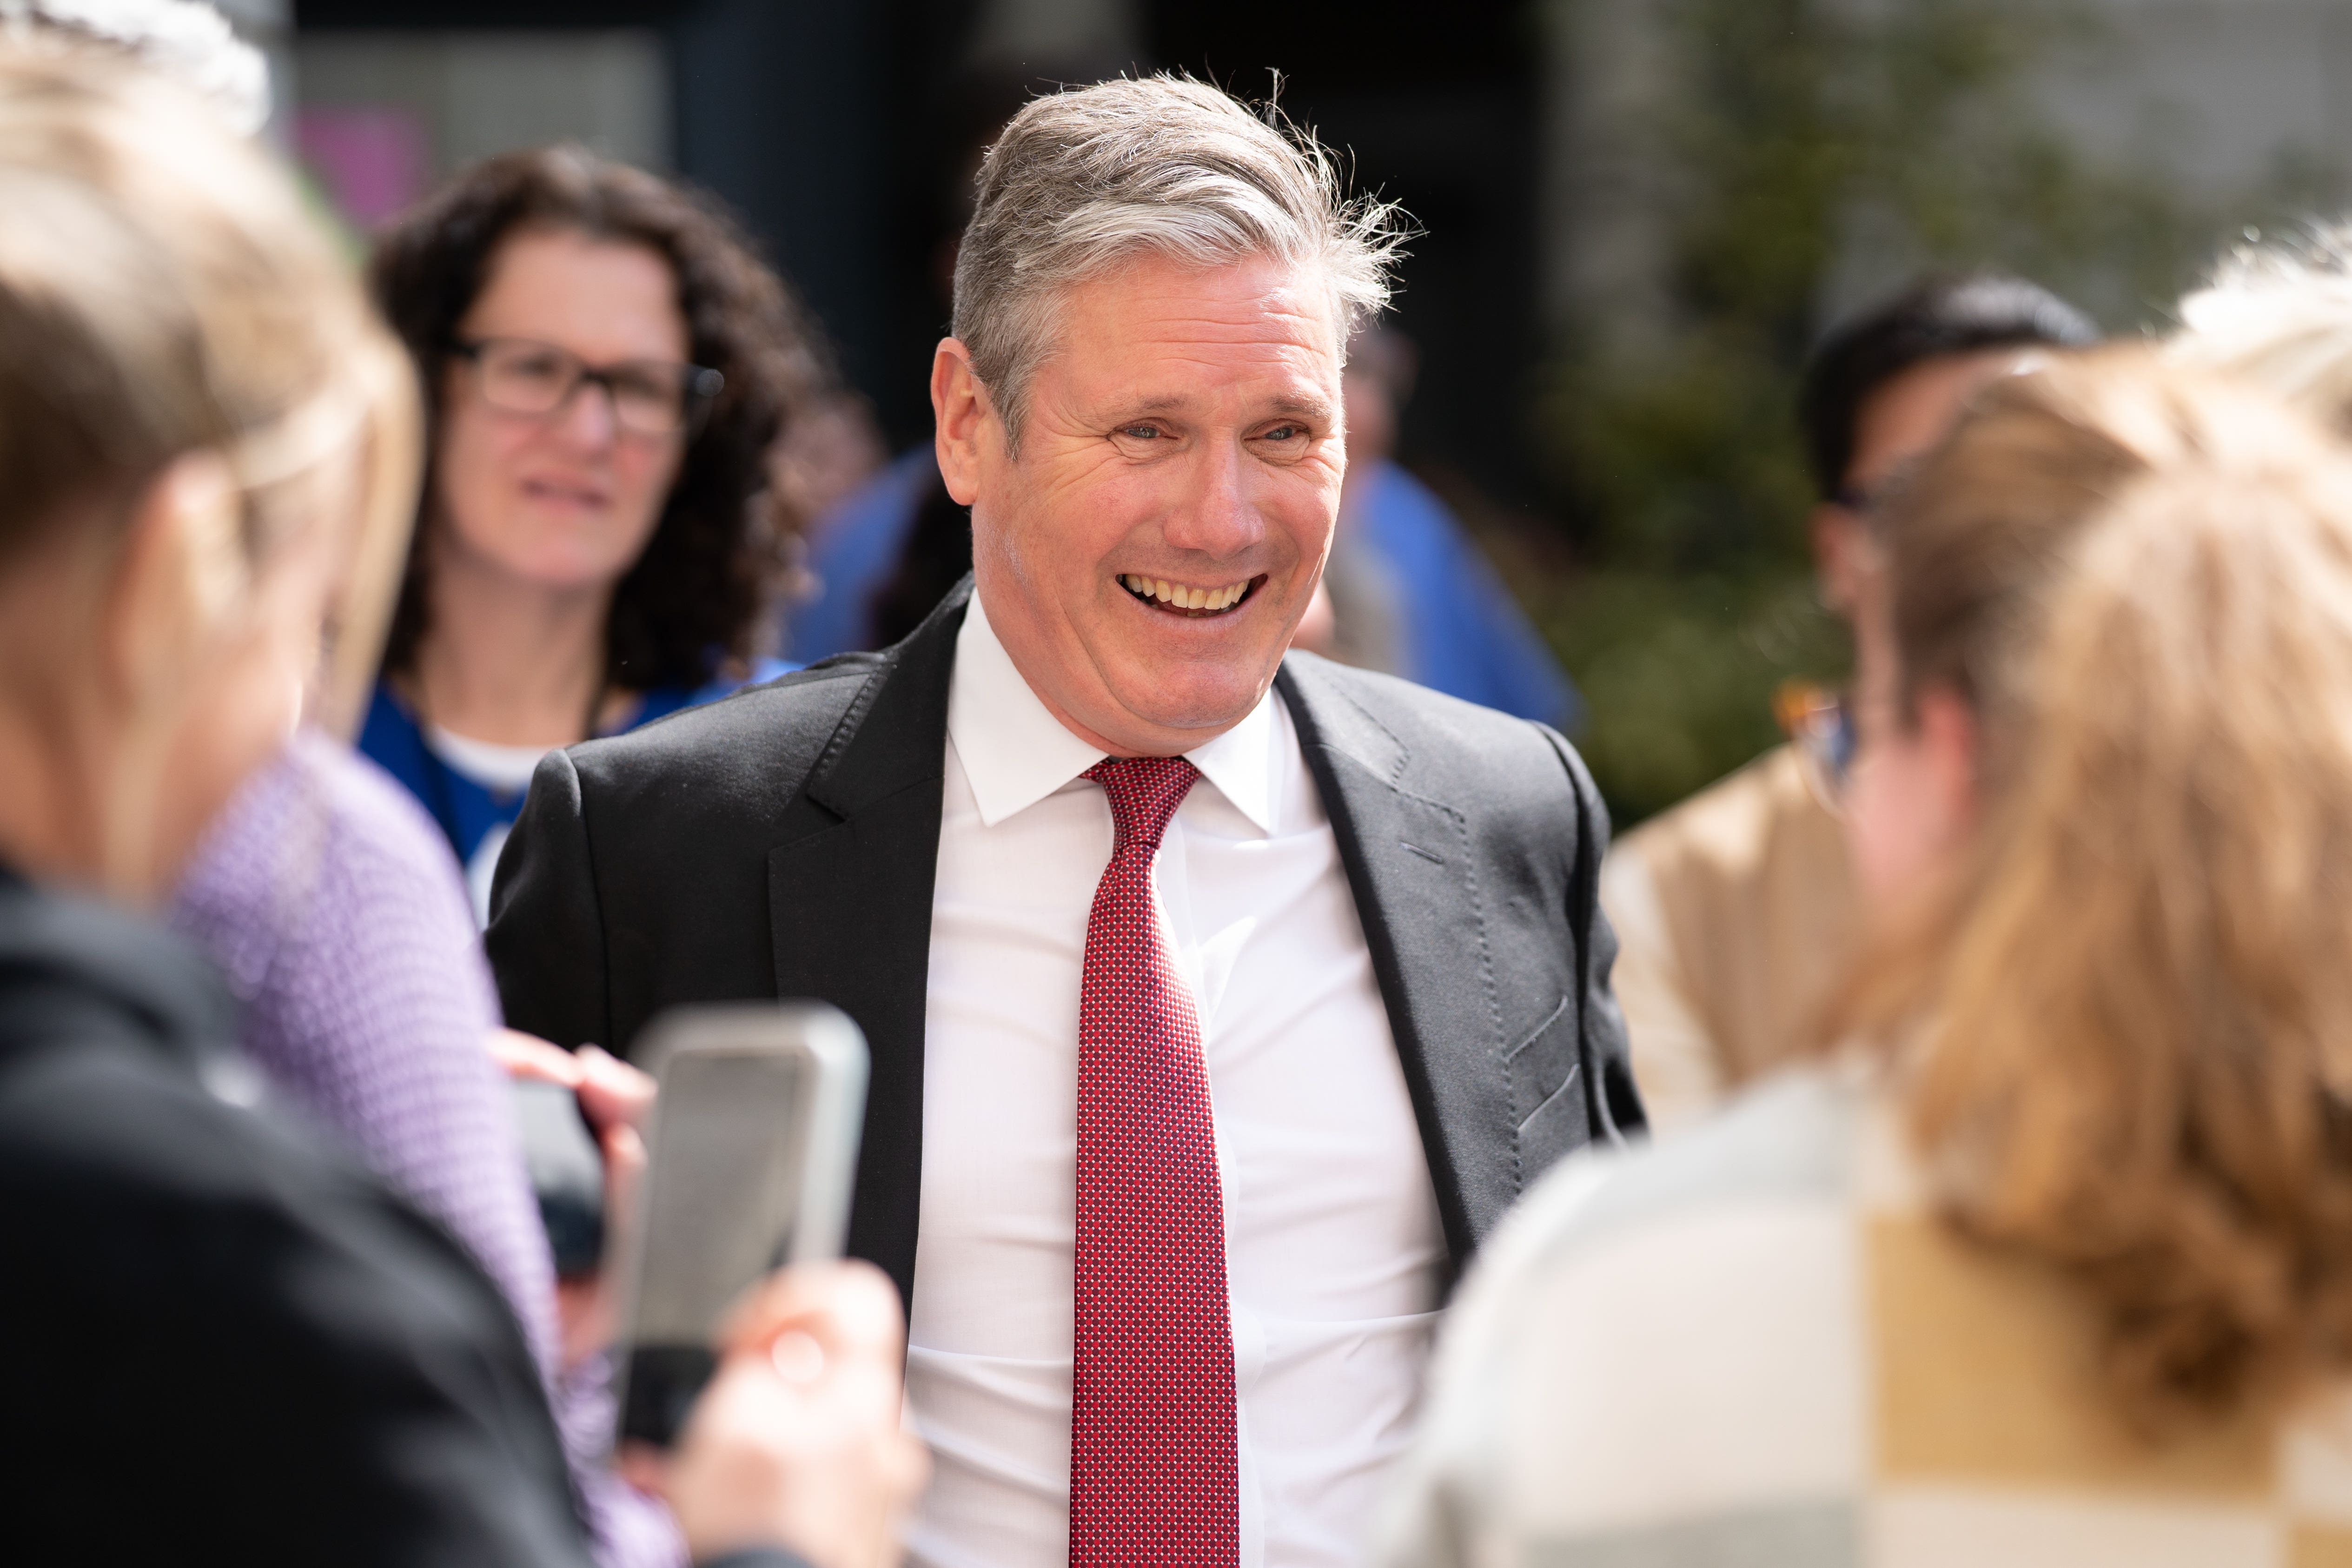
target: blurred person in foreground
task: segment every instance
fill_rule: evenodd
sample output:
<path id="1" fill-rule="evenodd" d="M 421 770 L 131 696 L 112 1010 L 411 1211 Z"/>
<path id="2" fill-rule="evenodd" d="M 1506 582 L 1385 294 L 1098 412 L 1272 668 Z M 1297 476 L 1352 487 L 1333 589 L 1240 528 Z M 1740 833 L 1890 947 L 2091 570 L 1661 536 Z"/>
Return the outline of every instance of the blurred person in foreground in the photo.
<path id="1" fill-rule="evenodd" d="M 1583 721 L 1581 699 L 1456 517 L 1435 494 L 1392 459 L 1399 421 L 1417 372 L 1414 345 L 1400 333 L 1374 326 L 1351 341 L 1343 379 L 1349 459 L 1325 584 L 1332 606 L 1327 645 L 1306 640 L 1299 644 L 1349 664 L 1397 675 L 1451 695 L 1575 733 Z"/>
<path id="2" fill-rule="evenodd" d="M 0 1400 L 18 1423 L 10 1536 L 46 1560 L 586 1564 L 586 1541 L 532 1351 L 499 1291 L 449 1234 L 280 1111 L 231 1042 L 231 1003 L 215 970 L 150 921 L 212 818 L 297 723 L 306 689 L 349 701 L 382 622 L 415 471 L 414 398 L 404 362 L 283 177 L 194 99 L 115 57 L 0 48 L 0 1248 L 10 1260 L 0 1324 L 21 1352 L 0 1362 Z M 897 1431 L 896 1317 L 883 1283 L 854 1269 L 782 1276 L 739 1314 L 724 1366 L 662 1480 L 701 1560 L 848 1567 L 876 1561 L 921 1463 Z M 814 1381 L 787 1382 L 772 1350 L 788 1333 L 814 1337 L 827 1354 Z"/>
<path id="3" fill-rule="evenodd" d="M 361 748 L 415 792 L 453 846 L 484 920 L 492 870 L 538 760 L 549 748 L 629 729 L 783 668 L 753 663 L 751 641 L 773 573 L 771 468 L 786 420 L 818 403 L 823 380 L 809 328 L 785 286 L 712 205 L 653 174 L 561 147 L 498 156 L 464 172 L 378 236 L 371 273 L 377 302 L 415 358 L 427 405 L 429 460 L 411 557 Z"/>
<path id="4" fill-rule="evenodd" d="M 2242 1568 L 2342 1560 L 2352 1550 L 2352 997 L 2343 950 L 2343 889 L 2352 878 L 2352 472 L 2339 445 L 2254 391 L 2194 379 L 2135 349 L 2065 361 L 1996 386 L 1886 508 L 1883 574 L 1860 594 L 1857 753 L 1845 819 L 1875 936 L 1852 1008 L 1853 1047 L 1757 1086 L 1709 1124 L 1630 1157 L 1563 1169 L 1515 1216 L 1454 1314 L 1390 1560 L 1423 1565 L 1520 1560 L 1843 1568 L 1995 1562 L 2032 1568 Z"/>
<path id="5" fill-rule="evenodd" d="M 1595 893 L 1607 821 L 1580 760 L 1554 730 L 1286 648 L 1328 549 L 1345 465 L 1340 380 L 1349 330 L 1385 300 L 1389 211 L 1343 200 L 1329 159 L 1314 142 L 1201 83 L 1118 79 L 1033 100 L 987 153 L 932 382 L 939 469 L 971 516 L 975 569 L 907 640 L 878 654 L 849 654 L 646 731 L 551 754 L 506 852 L 488 943 L 510 1022 L 553 1040 L 622 1043 L 656 1009 L 688 1000 L 806 995 L 839 1005 L 866 1033 L 874 1068 L 848 1248 L 885 1267 L 910 1302 L 909 1406 L 939 1464 L 909 1540 L 920 1563 L 1352 1564 L 1417 1400 L 1424 1354 L 1445 1289 L 1527 1181 L 1570 1150 L 1638 1129 Z"/>
<path id="6" fill-rule="evenodd" d="M 1849 858 L 1832 807 L 1853 735 L 1843 706 L 1801 700 L 1782 719 L 1797 738 L 1621 838 L 1603 870 L 1602 900 L 1622 943 L 1616 981 L 1646 1107 L 1660 1132 L 1689 1124 L 1739 1085 L 1776 1067 L 1808 1042 L 1856 953 L 1861 923 Z M 1820 500 L 1811 518 L 1822 601 L 1842 622 L 1853 620 L 1857 580 L 1869 550 L 1864 519 L 1874 498 L 1946 434 L 1970 396 L 2033 350 L 2088 345 L 2097 333 L 2086 317 L 2035 285 L 2010 277 L 1979 275 L 1927 281 L 1833 330 L 1809 362 L 1800 392 L 1799 421 Z"/>
<path id="7" fill-rule="evenodd" d="M 285 1105 L 338 1140 L 467 1249 L 498 1285 L 520 1324 L 551 1394 L 593 1550 L 603 1568 L 671 1568 L 684 1552 L 664 1505 L 626 1485 L 611 1467 L 610 1293 L 593 1258 L 574 1257 L 561 1281 L 520 1150 L 506 1076 L 484 1047 L 491 1040 L 509 1071 L 572 1083 L 605 1146 L 611 1202 L 625 1193 L 651 1081 L 600 1052 L 571 1055 L 497 1030 L 498 1009 L 464 889 L 430 820 L 403 789 L 328 731 L 348 731 L 358 716 L 326 705 L 236 791 L 198 840 L 174 887 L 168 918 L 222 969 L 236 999 L 237 1043 Z M 197 93 L 232 131 L 247 135 L 268 119 L 264 62 L 209 7 L 182 0 L 36 0 L 0 11 L 7 42 L 27 50 L 131 59 Z M 341 627 L 337 692 L 363 694 L 389 603 L 370 603 Z M 357 576 L 391 578 L 408 529 L 377 529 L 363 548 L 394 554 L 362 562 Z"/>

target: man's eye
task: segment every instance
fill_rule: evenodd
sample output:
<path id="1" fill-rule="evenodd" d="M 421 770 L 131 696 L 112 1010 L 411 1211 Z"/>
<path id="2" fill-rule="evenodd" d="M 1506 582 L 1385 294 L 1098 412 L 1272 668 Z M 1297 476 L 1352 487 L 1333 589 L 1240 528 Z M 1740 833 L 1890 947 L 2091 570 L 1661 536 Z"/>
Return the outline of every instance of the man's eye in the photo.
<path id="1" fill-rule="evenodd" d="M 1158 427 L 1146 424 L 1125 426 L 1118 434 L 1139 439 L 1157 439 L 1164 434 Z"/>
<path id="2" fill-rule="evenodd" d="M 1265 432 L 1263 439 L 1280 441 L 1289 441 L 1305 437 L 1307 433 L 1304 427 L 1294 424 L 1285 424 Z"/>

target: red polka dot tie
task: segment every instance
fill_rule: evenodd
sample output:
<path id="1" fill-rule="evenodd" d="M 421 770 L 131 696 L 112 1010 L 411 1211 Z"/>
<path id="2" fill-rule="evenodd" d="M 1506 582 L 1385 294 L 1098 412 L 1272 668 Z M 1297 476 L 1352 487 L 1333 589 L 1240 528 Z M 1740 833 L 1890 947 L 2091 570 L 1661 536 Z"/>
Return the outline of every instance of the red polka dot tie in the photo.
<path id="1" fill-rule="evenodd" d="M 1234 1565 L 1238 1552 L 1234 1375 L 1220 1185 L 1209 1088 L 1193 998 L 1173 971 L 1155 916 L 1150 869 L 1167 824 L 1199 775 L 1181 757 L 1108 759 L 1088 770 L 1108 797 L 1117 838 L 1090 912 L 1082 987 L 1078 1066 L 1074 1403 L 1071 1433 L 1070 1563 L 1076 1568 L 1171 1563 Z"/>

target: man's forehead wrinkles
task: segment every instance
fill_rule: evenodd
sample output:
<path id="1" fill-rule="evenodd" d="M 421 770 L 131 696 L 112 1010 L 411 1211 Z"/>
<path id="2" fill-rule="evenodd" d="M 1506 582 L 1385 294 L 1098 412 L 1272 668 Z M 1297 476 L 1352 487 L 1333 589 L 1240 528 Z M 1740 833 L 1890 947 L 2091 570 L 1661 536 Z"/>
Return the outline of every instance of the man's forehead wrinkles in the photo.
<path id="1" fill-rule="evenodd" d="M 1328 420 L 1335 416 L 1336 402 L 1307 387 L 1281 387 L 1238 392 L 1229 389 L 1203 392 L 1166 392 L 1123 395 L 1114 392 L 1079 400 L 1104 411 L 1107 415 L 1139 417 L 1157 415 L 1180 416 L 1214 412 L 1220 404 L 1241 403 L 1254 418 L 1259 412 Z"/>
<path id="2" fill-rule="evenodd" d="M 1174 294 L 1150 293 L 1138 299 L 1130 290 L 1109 286 L 1081 287 L 1063 303 L 1064 320 L 1097 314 L 1107 309 L 1127 309 L 1147 321 L 1183 320 L 1200 325 L 1245 332 L 1272 326 L 1286 330 L 1302 327 L 1320 337 L 1330 321 L 1329 312 L 1282 295 L 1255 298 L 1237 298 L 1189 289 Z"/>
<path id="3" fill-rule="evenodd" d="M 1123 350 L 1118 361 L 1092 367 L 1092 375 L 1075 364 L 1068 383 L 1076 393 L 1091 401 L 1124 401 L 1135 404 L 1192 402 L 1233 396 L 1327 397 L 1337 392 L 1335 369 L 1302 353 L 1238 359 L 1229 355 L 1155 352 L 1150 344 Z"/>
<path id="4" fill-rule="evenodd" d="M 1335 352 L 1331 336 L 1316 324 L 1301 322 L 1299 331 L 1267 329 L 1273 323 L 1264 320 L 1227 325 L 1204 321 L 1198 317 L 1171 313 L 1167 317 L 1124 323 L 1123 336 L 1132 347 L 1158 347 L 1179 351 L 1195 345 L 1226 355 L 1241 353 L 1268 358 L 1303 354 L 1329 357 Z M 1072 336 L 1082 341 L 1087 328 L 1079 324 Z"/>

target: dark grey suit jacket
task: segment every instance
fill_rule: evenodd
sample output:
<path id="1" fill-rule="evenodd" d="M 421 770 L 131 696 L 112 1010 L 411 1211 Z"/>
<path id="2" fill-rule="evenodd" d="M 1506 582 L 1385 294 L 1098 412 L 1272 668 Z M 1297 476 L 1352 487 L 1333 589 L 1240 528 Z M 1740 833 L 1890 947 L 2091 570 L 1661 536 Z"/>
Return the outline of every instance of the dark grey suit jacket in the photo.
<path id="1" fill-rule="evenodd" d="M 630 734 L 553 753 L 541 763 L 499 866 L 488 944 L 509 1024 L 559 1042 L 626 1050 L 653 1015 L 677 1003 L 775 998 L 822 998 L 858 1021 L 872 1049 L 872 1080 L 848 1242 L 911 1294 L 919 1198 L 926 992 L 952 659 L 970 591 L 968 580 L 908 639 L 880 653 L 847 655 Z M 1387 678 L 1293 653 L 1276 679 L 1337 837 L 1418 1119 L 1452 1260 L 1457 1270 L 1526 1185 L 1569 1151 L 1644 1125 L 1609 978 L 1615 944 L 1596 899 L 1607 819 L 1588 774 L 1569 743 L 1553 730 Z"/>

